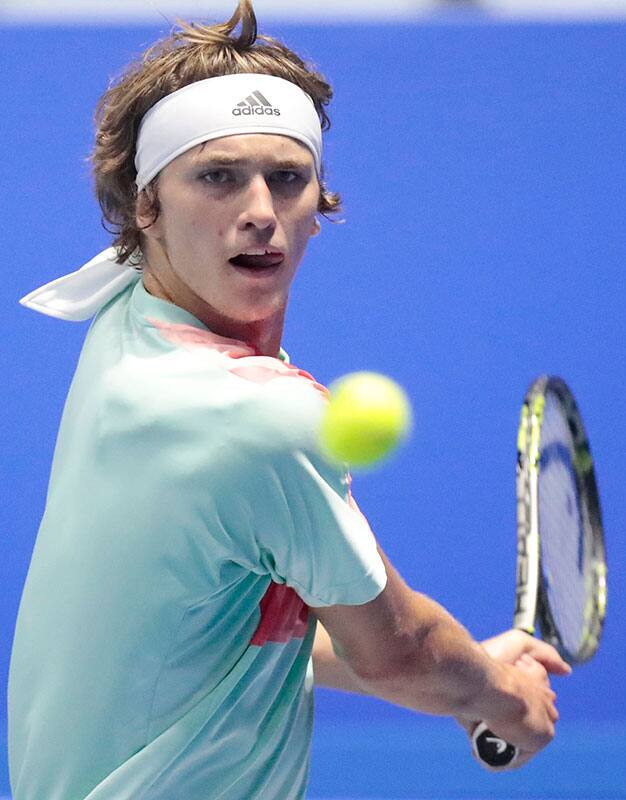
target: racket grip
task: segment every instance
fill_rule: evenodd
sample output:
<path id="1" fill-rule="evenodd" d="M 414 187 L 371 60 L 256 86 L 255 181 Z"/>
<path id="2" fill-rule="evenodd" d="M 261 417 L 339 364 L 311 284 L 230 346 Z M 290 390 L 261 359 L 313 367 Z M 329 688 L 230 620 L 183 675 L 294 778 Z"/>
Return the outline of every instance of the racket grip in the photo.
<path id="1" fill-rule="evenodd" d="M 518 748 L 493 733 L 483 721 L 477 725 L 472 734 L 472 746 L 475 757 L 483 763 L 489 770 L 496 771 L 511 766 L 518 757 Z"/>

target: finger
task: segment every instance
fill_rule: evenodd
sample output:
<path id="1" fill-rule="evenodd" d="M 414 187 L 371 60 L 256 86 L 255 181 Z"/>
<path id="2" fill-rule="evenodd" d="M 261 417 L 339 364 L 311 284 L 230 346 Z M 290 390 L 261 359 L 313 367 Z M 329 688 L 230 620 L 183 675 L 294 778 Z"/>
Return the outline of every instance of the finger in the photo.
<path id="1" fill-rule="evenodd" d="M 557 698 L 557 694 L 551 687 L 547 686 L 542 688 L 545 697 L 547 702 L 554 704 Z"/>
<path id="2" fill-rule="evenodd" d="M 560 717 L 559 713 L 554 703 L 550 703 L 548 707 L 548 715 L 552 723 L 556 723 Z"/>
<path id="3" fill-rule="evenodd" d="M 517 668 L 522 670 L 535 681 L 549 687 L 549 682 L 548 673 L 543 664 L 527 654 L 523 654 L 516 662 L 515 665 Z"/>
<path id="4" fill-rule="evenodd" d="M 571 674 L 572 670 L 571 666 L 563 659 L 555 648 L 547 643 L 529 636 L 529 641 L 526 642 L 525 652 L 537 661 L 539 661 L 546 669 L 550 673 L 563 676 Z"/>
<path id="5" fill-rule="evenodd" d="M 529 667 L 532 666 L 536 673 L 541 676 L 542 682 L 550 688 L 550 684 L 548 672 L 545 666 L 539 661 L 538 661 L 531 656 L 526 653 L 525 660 Z"/>
<path id="6" fill-rule="evenodd" d="M 553 691 L 544 689 L 544 706 L 547 717 L 553 725 L 559 720 L 559 713 L 556 706 L 556 695 Z"/>

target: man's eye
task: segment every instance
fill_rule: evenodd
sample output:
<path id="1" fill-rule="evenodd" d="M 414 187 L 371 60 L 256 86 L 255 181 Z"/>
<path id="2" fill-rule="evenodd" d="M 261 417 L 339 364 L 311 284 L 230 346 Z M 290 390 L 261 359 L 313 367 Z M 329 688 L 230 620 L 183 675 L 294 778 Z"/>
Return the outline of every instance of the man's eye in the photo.
<path id="1" fill-rule="evenodd" d="M 272 173 L 272 179 L 280 183 L 292 183 L 299 180 L 300 176 L 297 172 L 290 170 L 280 170 Z"/>
<path id="2" fill-rule="evenodd" d="M 231 178 L 230 174 L 225 170 L 212 170 L 203 174 L 202 179 L 208 183 L 213 184 L 222 184 L 228 182 Z"/>

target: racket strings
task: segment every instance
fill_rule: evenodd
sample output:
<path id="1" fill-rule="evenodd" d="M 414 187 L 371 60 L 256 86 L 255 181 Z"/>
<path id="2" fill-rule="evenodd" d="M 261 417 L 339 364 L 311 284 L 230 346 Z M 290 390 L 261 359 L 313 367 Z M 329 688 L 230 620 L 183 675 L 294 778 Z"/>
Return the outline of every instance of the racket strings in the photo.
<path id="1" fill-rule="evenodd" d="M 541 550 L 541 566 L 547 601 L 564 651 L 575 658 L 585 637 L 588 590 L 587 582 L 588 540 L 589 519 L 585 519 L 585 510 L 580 501 L 575 466 L 575 449 L 570 426 L 557 396 L 547 391 L 541 429 L 538 486 L 538 503 Z"/>

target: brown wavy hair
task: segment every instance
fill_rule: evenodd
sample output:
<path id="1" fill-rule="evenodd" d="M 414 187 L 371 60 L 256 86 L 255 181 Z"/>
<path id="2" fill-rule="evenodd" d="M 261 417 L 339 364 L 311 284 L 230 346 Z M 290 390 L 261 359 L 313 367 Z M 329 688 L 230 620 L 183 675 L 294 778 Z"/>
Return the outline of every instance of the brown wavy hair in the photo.
<path id="1" fill-rule="evenodd" d="M 119 251 L 118 262 L 122 263 L 141 247 L 142 234 L 136 223 L 137 186 L 134 161 L 138 129 L 144 114 L 162 98 L 186 85 L 206 78 L 238 73 L 259 73 L 277 76 L 295 83 L 313 98 L 324 131 L 331 127 L 326 108 L 333 96 L 332 87 L 317 70 L 276 39 L 258 34 L 256 17 L 250 0 L 239 0 L 236 10 L 227 22 L 210 26 L 180 21 L 168 37 L 156 43 L 126 69 L 122 76 L 111 84 L 97 105 L 95 115 L 96 137 L 91 159 L 95 181 L 95 192 L 102 211 L 103 224 L 115 237 L 113 244 Z M 325 216 L 341 211 L 341 197 L 327 190 L 322 175 L 318 212 Z M 145 190 L 150 205 L 142 211 L 153 214 L 153 222 L 159 216 L 158 175 Z"/>

